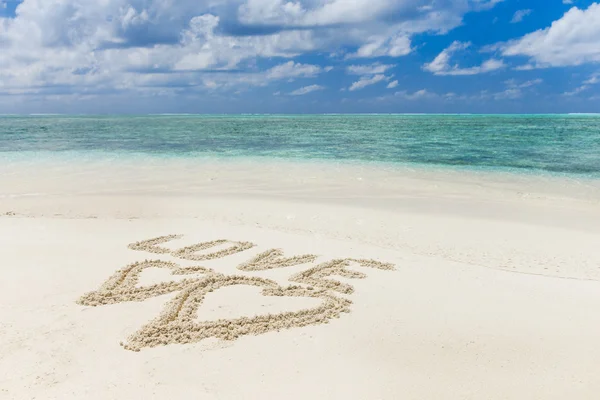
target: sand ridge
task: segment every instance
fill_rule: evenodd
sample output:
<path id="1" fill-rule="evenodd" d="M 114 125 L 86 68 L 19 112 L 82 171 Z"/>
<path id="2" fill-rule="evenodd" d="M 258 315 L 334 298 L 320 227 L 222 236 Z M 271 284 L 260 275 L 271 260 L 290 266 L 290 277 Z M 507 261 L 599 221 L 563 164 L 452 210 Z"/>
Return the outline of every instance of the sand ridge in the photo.
<path id="1" fill-rule="evenodd" d="M 154 260 L 133 263 L 114 273 L 98 290 L 84 294 L 77 302 L 81 305 L 96 306 L 129 301 L 143 301 L 149 298 L 173 292 L 181 292 L 169 302 L 159 316 L 131 335 L 126 343 L 120 343 L 127 350 L 138 351 L 145 347 L 153 347 L 175 343 L 190 343 L 213 337 L 225 340 L 234 340 L 243 335 L 257 335 L 272 331 L 326 323 L 342 314 L 350 312 L 351 300 L 337 296 L 332 291 L 350 295 L 355 290 L 351 285 L 325 278 L 334 275 L 355 279 L 365 278 L 366 274 L 345 269 L 352 264 L 383 270 L 394 270 L 394 265 L 373 260 L 348 258 L 338 259 L 323 263 L 292 276 L 288 280 L 307 286 L 294 286 L 283 287 L 273 280 L 249 276 L 225 275 L 201 266 L 181 267 L 173 262 Z M 319 298 L 323 301 L 319 306 L 303 310 L 230 319 L 196 322 L 195 315 L 207 294 L 221 288 L 235 285 L 249 285 L 263 288 L 262 295 L 267 296 Z M 156 254 L 170 254 L 176 257 L 189 260 L 205 260 L 225 257 L 255 247 L 253 243 L 222 239 L 201 243 L 172 250 L 158 245 L 183 237 L 181 235 L 167 235 L 130 244 L 128 248 L 138 251 L 145 251 Z M 241 271 L 259 271 L 311 263 L 319 257 L 312 254 L 286 257 L 281 249 L 270 249 L 237 266 Z M 164 282 L 144 287 L 138 287 L 139 275 L 146 268 L 170 268 L 172 275 L 203 274 L 205 276 L 174 282 Z M 195 254 L 199 251 L 228 243 L 232 246 L 209 254 Z"/>

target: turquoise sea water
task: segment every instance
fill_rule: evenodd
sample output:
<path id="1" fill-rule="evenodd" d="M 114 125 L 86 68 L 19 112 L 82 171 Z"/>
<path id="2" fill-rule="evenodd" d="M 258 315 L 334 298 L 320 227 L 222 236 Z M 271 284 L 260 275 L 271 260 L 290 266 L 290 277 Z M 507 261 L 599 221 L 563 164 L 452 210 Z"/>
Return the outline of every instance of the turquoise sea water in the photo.
<path id="1" fill-rule="evenodd" d="M 316 160 L 341 160 L 351 162 L 373 162 L 443 167 L 463 167 L 475 169 L 496 169 L 517 172 L 543 172 L 600 177 L 600 116 L 564 115 L 314 115 L 293 116 L 273 115 L 202 116 L 192 115 L 163 115 L 155 116 L 0 116 L 0 161 L 7 162 L 24 158 L 65 157 L 175 157 L 198 158 L 204 157 L 237 158 L 241 157 Z"/>

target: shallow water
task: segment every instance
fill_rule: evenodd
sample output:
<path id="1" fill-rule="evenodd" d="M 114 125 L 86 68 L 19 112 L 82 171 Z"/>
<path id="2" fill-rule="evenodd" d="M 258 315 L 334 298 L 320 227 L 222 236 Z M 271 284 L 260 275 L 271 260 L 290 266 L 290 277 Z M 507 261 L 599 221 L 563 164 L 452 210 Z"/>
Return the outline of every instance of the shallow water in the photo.
<path id="1" fill-rule="evenodd" d="M 204 116 L 194 115 L 151 116 L 0 116 L 0 159 L 4 162 L 57 158 L 67 160 L 141 158 L 153 157 L 168 158 L 268 158 L 295 160 L 315 160 L 457 168 L 502 170 L 520 173 L 546 173 L 600 177 L 600 116 L 572 115 L 306 115 L 298 116 L 268 115 Z"/>

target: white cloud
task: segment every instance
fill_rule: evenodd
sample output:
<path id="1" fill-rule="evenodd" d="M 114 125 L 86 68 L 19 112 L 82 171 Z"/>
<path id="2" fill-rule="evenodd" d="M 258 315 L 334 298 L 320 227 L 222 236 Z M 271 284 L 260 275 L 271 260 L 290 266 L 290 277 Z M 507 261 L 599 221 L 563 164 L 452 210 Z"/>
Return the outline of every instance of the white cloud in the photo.
<path id="1" fill-rule="evenodd" d="M 444 0 L 433 2 L 426 0 L 180 0 L 23 0 L 14 18 L 0 18 L 0 93 L 20 93 L 56 95 L 75 93 L 90 96 L 110 92 L 132 91 L 137 92 L 173 93 L 183 90 L 205 90 L 228 89 L 237 86 L 263 85 L 278 79 L 290 79 L 315 76 L 331 69 L 297 62 L 296 57 L 309 53 L 319 52 L 348 54 L 352 57 L 400 57 L 413 51 L 410 38 L 421 33 L 442 34 L 460 25 L 466 13 L 492 7 L 498 0 Z M 258 68 L 259 60 L 278 58 L 280 65 L 270 69 Z"/>
<path id="2" fill-rule="evenodd" d="M 515 23 L 523 22 L 522 21 L 522 20 L 533 12 L 533 10 L 529 9 L 522 9 L 524 10 L 519 10 L 515 12 L 510 22 L 514 24 Z"/>
<path id="3" fill-rule="evenodd" d="M 522 97 L 522 91 L 518 88 L 509 88 L 501 92 L 493 94 L 494 99 L 498 100 L 511 99 L 517 99 L 521 97 Z"/>
<path id="4" fill-rule="evenodd" d="M 584 84 L 596 84 L 600 83 L 600 72 L 593 74 L 590 77 L 590 78 L 585 81 L 584 80 Z"/>
<path id="5" fill-rule="evenodd" d="M 600 72 L 593 74 L 578 87 L 570 91 L 563 93 L 566 96 L 574 96 L 589 89 L 594 85 L 600 83 Z"/>
<path id="6" fill-rule="evenodd" d="M 447 21 L 456 21 L 453 17 L 469 11 L 479 11 L 489 9 L 504 0 L 481 0 L 441 1 L 433 2 L 425 0 L 297 0 L 247 0 L 239 6 L 237 13 L 241 21 L 248 24 L 266 24 L 274 26 L 281 25 L 303 27 L 328 27 L 338 25 L 355 25 L 365 23 L 369 24 L 376 20 L 384 22 L 403 19 L 398 17 L 404 14 L 410 15 L 417 11 L 414 21 L 421 21 L 427 18 L 438 18 L 443 17 Z M 449 27 L 432 26 L 432 29 L 447 28 Z"/>
<path id="7" fill-rule="evenodd" d="M 491 0 L 487 1 L 485 0 L 482 0 L 478 1 L 474 1 L 475 5 L 474 9 L 477 11 L 484 10 L 488 10 L 492 8 L 497 4 L 502 2 L 505 0 Z"/>
<path id="8" fill-rule="evenodd" d="M 314 85 L 306 86 L 296 90 L 290 92 L 290 95 L 295 96 L 301 95 L 305 95 L 312 92 L 320 90 L 322 90 L 325 88 L 322 86 L 318 85 Z"/>
<path id="9" fill-rule="evenodd" d="M 504 82 L 507 86 L 517 88 L 526 88 L 541 84 L 543 80 L 539 78 L 537 79 L 530 80 L 520 83 L 519 83 L 514 79 L 508 80 Z"/>
<path id="10" fill-rule="evenodd" d="M 394 96 L 403 98 L 407 100 L 419 100 L 429 98 L 437 97 L 437 94 L 430 92 L 425 89 L 421 89 L 412 93 L 409 93 L 405 91 L 400 91 L 395 93 Z"/>
<path id="11" fill-rule="evenodd" d="M 394 88 L 398 86 L 398 81 L 396 80 L 392 81 L 386 86 L 386 88 L 390 89 Z"/>
<path id="12" fill-rule="evenodd" d="M 378 74 L 371 77 L 362 77 L 351 85 L 348 90 L 351 91 L 359 90 L 371 85 L 373 85 L 379 82 L 389 79 L 389 78 L 382 74 Z"/>
<path id="13" fill-rule="evenodd" d="M 524 56 L 530 59 L 527 65 L 533 68 L 579 65 L 586 63 L 600 63 L 600 3 L 594 3 L 584 10 L 574 7 L 564 14 L 563 17 L 553 22 L 550 27 L 530 33 L 518 39 L 490 47 L 490 50 L 500 50 L 503 56 Z"/>
<path id="14" fill-rule="evenodd" d="M 351 54 L 346 58 L 368 58 L 385 56 L 398 57 L 406 55 L 412 52 L 410 37 L 402 34 L 398 34 L 390 37 L 385 36 L 373 37 L 366 43 L 359 48 L 355 53 Z"/>
<path id="15" fill-rule="evenodd" d="M 415 101 L 424 99 L 435 100 L 435 99 L 453 102 L 461 101 L 472 102 L 478 102 L 494 100 L 516 100 L 522 98 L 529 93 L 535 93 L 534 87 L 543 83 L 543 79 L 536 79 L 519 82 L 516 80 L 512 79 L 504 82 L 506 86 L 505 89 L 495 92 L 484 90 L 474 93 L 466 93 L 458 94 L 454 92 L 449 92 L 441 94 L 424 89 L 419 90 L 412 93 L 404 90 L 395 92 L 393 96 L 387 95 L 378 97 L 377 100 L 382 101 L 387 101 L 395 99 L 401 99 Z"/>
<path id="16" fill-rule="evenodd" d="M 507 87 L 504 91 L 497 92 L 490 95 L 496 100 L 512 100 L 520 98 L 524 95 L 527 90 L 531 90 L 531 88 L 540 84 L 544 82 L 540 78 L 526 81 L 520 83 L 513 79 L 504 82 Z"/>
<path id="17" fill-rule="evenodd" d="M 565 4 L 570 5 L 568 4 L 573 4 L 573 0 L 562 0 L 562 3 Z"/>
<path id="18" fill-rule="evenodd" d="M 288 62 L 275 66 L 268 70 L 265 76 L 270 79 L 282 79 L 286 78 L 309 77 L 314 77 L 324 71 L 320 66 L 307 64 L 296 63 L 293 61 L 288 61 Z"/>
<path id="19" fill-rule="evenodd" d="M 343 23 L 359 23 L 369 20 L 387 10 L 391 10 L 395 7 L 393 2 L 382 0 L 356 0 L 349 2 L 343 0 L 319 1 L 305 4 L 283 0 L 250 0 L 241 5 L 238 11 L 241 21 L 250 24 L 268 23 L 275 25 L 319 26 Z"/>
<path id="20" fill-rule="evenodd" d="M 590 88 L 589 87 L 588 85 L 583 85 L 576 88 L 571 91 L 567 91 L 562 94 L 565 96 L 569 96 L 567 97 L 574 96 L 575 96 L 583 92 Z"/>
<path id="21" fill-rule="evenodd" d="M 395 67 L 395 65 L 375 63 L 367 65 L 351 65 L 346 68 L 347 74 L 358 75 L 370 75 L 381 74 L 385 73 L 389 69 Z"/>
<path id="22" fill-rule="evenodd" d="M 460 95 L 453 92 L 442 94 L 430 91 L 427 89 L 423 89 L 412 92 L 409 92 L 404 90 L 400 91 L 396 91 L 393 95 L 388 95 L 380 96 L 375 99 L 378 101 L 383 101 L 406 100 L 411 101 L 428 100 L 459 101 L 480 101 L 484 99 L 490 99 L 489 95 L 484 96 L 480 94 L 475 95 L 461 94 Z"/>
<path id="23" fill-rule="evenodd" d="M 470 97 L 469 96 L 463 95 L 459 95 L 453 92 L 448 92 L 442 95 L 442 96 L 444 100 L 452 102 L 462 100 L 466 100 Z"/>
<path id="24" fill-rule="evenodd" d="M 463 42 L 455 41 L 449 47 L 445 49 L 431 62 L 424 65 L 423 69 L 437 75 L 473 75 L 490 72 L 496 70 L 504 68 L 505 64 L 502 60 L 492 59 L 485 60 L 480 66 L 465 68 L 461 68 L 457 65 L 451 65 L 450 61 L 454 53 L 467 49 L 472 44 Z"/>
<path id="25" fill-rule="evenodd" d="M 521 88 L 529 87 L 543 83 L 543 80 L 538 78 L 539 79 L 530 80 L 525 82 L 521 84 L 520 85 Z"/>
<path id="26" fill-rule="evenodd" d="M 359 90 L 382 81 L 389 81 L 392 77 L 385 76 L 384 73 L 395 66 L 390 64 L 372 63 L 374 64 L 358 65 L 351 65 L 346 68 L 346 72 L 351 75 L 360 75 L 359 80 L 354 82 L 347 90 L 351 91 Z M 394 87 L 398 84 L 396 80 L 393 86 L 388 85 L 388 87 Z"/>
<path id="27" fill-rule="evenodd" d="M 457 41 L 454 41 L 449 47 L 445 49 L 431 62 L 424 65 L 423 69 L 436 74 L 442 74 L 450 68 L 449 64 L 452 54 L 457 51 L 467 49 L 470 45 L 470 43 L 465 43 Z"/>
<path id="28" fill-rule="evenodd" d="M 515 70 L 520 71 L 527 71 L 536 69 L 537 68 L 533 65 L 531 64 L 527 64 L 523 65 L 517 66 L 513 69 Z"/>

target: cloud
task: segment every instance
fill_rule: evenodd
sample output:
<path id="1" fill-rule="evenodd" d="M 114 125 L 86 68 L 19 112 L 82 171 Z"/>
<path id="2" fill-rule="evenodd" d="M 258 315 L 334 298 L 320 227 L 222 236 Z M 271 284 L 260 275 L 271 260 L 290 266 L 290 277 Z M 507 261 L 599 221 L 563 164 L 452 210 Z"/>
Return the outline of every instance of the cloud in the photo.
<path id="1" fill-rule="evenodd" d="M 469 11 L 479 11 L 491 8 L 502 0 L 467 0 L 463 1 L 441 0 L 431 5 L 431 1 L 423 0 L 352 0 L 300 0 L 296 1 L 282 0 L 248 0 L 239 6 L 237 13 L 241 22 L 250 25 L 265 25 L 282 29 L 299 28 L 330 27 L 369 24 L 379 20 L 381 27 L 399 22 L 413 21 L 411 25 L 436 18 L 438 22 L 445 21 L 449 23 L 457 23 L 456 17 Z M 448 26 L 432 25 L 431 29 L 449 29 Z"/>
<path id="2" fill-rule="evenodd" d="M 351 65 L 346 68 L 346 72 L 351 75 L 360 75 L 359 80 L 354 82 L 348 89 L 350 91 L 354 91 L 359 90 L 382 81 L 387 81 L 392 77 L 385 76 L 384 73 L 395 66 L 390 64 L 372 63 L 374 64 L 358 65 Z"/>
<path id="3" fill-rule="evenodd" d="M 398 86 L 398 81 L 396 80 L 392 81 L 386 86 L 386 88 L 390 89 L 394 88 Z"/>
<path id="4" fill-rule="evenodd" d="M 373 85 L 379 82 L 389 79 L 389 78 L 382 74 L 378 74 L 371 77 L 362 77 L 351 85 L 348 90 L 350 91 L 354 91 L 362 89 L 368 86 Z"/>
<path id="5" fill-rule="evenodd" d="M 400 33 L 390 37 L 382 36 L 377 36 L 370 39 L 367 43 L 363 45 L 354 53 L 350 54 L 347 58 L 368 58 L 385 56 L 398 57 L 406 55 L 412 52 L 411 43 L 409 36 Z"/>
<path id="6" fill-rule="evenodd" d="M 309 77 L 315 77 L 325 70 L 319 66 L 315 65 L 296 63 L 293 61 L 289 61 L 287 62 L 273 67 L 267 71 L 266 76 L 269 79 L 282 79 L 286 78 Z"/>
<path id="7" fill-rule="evenodd" d="M 425 89 L 421 89 L 412 93 L 409 93 L 405 91 L 401 91 L 394 93 L 394 97 L 399 97 L 408 100 L 420 100 L 422 99 L 438 97 L 438 95 L 434 93 L 430 92 Z"/>
<path id="8" fill-rule="evenodd" d="M 312 92 L 325 89 L 324 87 L 316 84 L 308 86 L 305 86 L 299 89 L 293 91 L 289 93 L 290 95 L 295 96 L 301 95 L 305 95 Z"/>
<path id="9" fill-rule="evenodd" d="M 474 10 L 477 11 L 481 11 L 488 10 L 492 8 L 497 4 L 502 2 L 505 0 L 491 0 L 487 1 L 483 0 L 481 1 L 475 1 L 474 4 Z"/>
<path id="10" fill-rule="evenodd" d="M 417 34 L 443 34 L 460 25 L 466 13 L 492 8 L 498 0 L 401 0 L 229 0 L 225 1 L 205 0 L 23 0 L 14 16 L 0 18 L 0 92 L 39 95 L 79 93 L 86 96 L 128 92 L 140 93 L 173 94 L 188 91 L 240 90 L 244 87 L 262 85 L 281 79 L 310 78 L 330 69 L 297 62 L 299 56 L 318 53 L 338 53 L 350 58 L 401 57 L 413 51 L 411 40 Z"/>
<path id="11" fill-rule="evenodd" d="M 563 95 L 568 96 L 574 96 L 589 89 L 594 85 L 600 83 L 600 72 L 591 75 L 587 80 L 583 81 L 582 85 L 576 88 L 571 91 L 564 92 Z"/>
<path id="12" fill-rule="evenodd" d="M 389 69 L 395 67 L 395 65 L 384 64 L 376 63 L 366 65 L 351 65 L 346 68 L 347 74 L 358 75 L 370 75 L 381 74 L 385 73 Z"/>
<path id="13" fill-rule="evenodd" d="M 600 83 L 600 72 L 598 72 L 596 73 L 591 75 L 590 78 L 585 81 L 584 80 L 584 84 L 596 84 Z"/>
<path id="14" fill-rule="evenodd" d="M 569 96 L 567 97 L 575 96 L 588 89 L 589 89 L 589 86 L 587 85 L 583 85 L 581 86 L 580 86 L 571 91 L 567 91 L 562 94 L 565 96 Z"/>
<path id="15" fill-rule="evenodd" d="M 517 88 L 526 88 L 541 84 L 543 80 L 539 78 L 537 79 L 530 80 L 520 83 L 518 83 L 515 79 L 511 79 L 504 82 L 507 86 Z"/>
<path id="16" fill-rule="evenodd" d="M 522 97 L 522 91 L 518 88 L 509 88 L 505 90 L 504 91 L 493 94 L 494 99 L 498 100 L 511 99 L 517 99 L 521 97 Z"/>
<path id="17" fill-rule="evenodd" d="M 528 34 L 518 39 L 490 46 L 488 50 L 499 50 L 503 56 L 523 56 L 529 58 L 528 66 L 535 68 L 569 66 L 600 62 L 600 47 L 599 43 L 600 33 L 600 3 L 592 3 L 585 11 L 574 6 L 559 19 L 553 22 L 551 26 Z"/>
<path id="18" fill-rule="evenodd" d="M 464 42 L 454 41 L 449 47 L 445 49 L 431 62 L 424 65 L 423 69 L 432 73 L 435 75 L 473 75 L 490 72 L 496 70 L 504 68 L 505 64 L 502 60 L 492 59 L 485 60 L 480 66 L 465 68 L 461 68 L 457 65 L 450 65 L 451 56 L 455 53 L 466 49 L 472 45 L 468 42 Z"/>
<path id="19" fill-rule="evenodd" d="M 530 80 L 519 83 L 513 79 L 508 80 L 504 82 L 507 88 L 503 91 L 498 92 L 491 95 L 495 100 L 517 99 L 523 97 L 524 93 L 524 89 L 528 89 L 543 83 L 543 80 L 538 78 L 539 79 Z"/>
<path id="20" fill-rule="evenodd" d="M 522 20 L 533 12 L 533 10 L 529 9 L 522 9 L 524 10 L 519 10 L 515 12 L 510 22 L 511 23 L 517 23 L 522 22 Z"/>
<path id="21" fill-rule="evenodd" d="M 535 93 L 535 87 L 543 83 L 543 80 L 539 78 L 520 82 L 514 79 L 511 79 L 504 82 L 506 87 L 502 90 L 496 92 L 484 90 L 474 93 L 464 93 L 458 94 L 454 92 L 448 92 L 444 94 L 440 94 L 426 89 L 422 89 L 411 93 L 407 91 L 398 91 L 391 95 L 378 96 L 377 100 L 382 101 L 388 101 L 396 99 L 415 101 L 427 99 L 432 100 L 442 100 L 448 102 L 461 102 L 478 103 L 491 101 L 516 100 L 522 98 L 529 93 Z"/>

